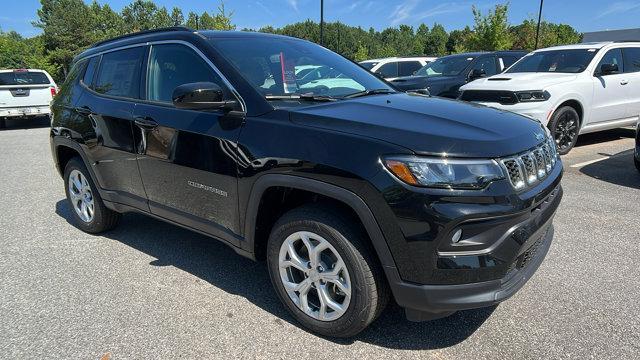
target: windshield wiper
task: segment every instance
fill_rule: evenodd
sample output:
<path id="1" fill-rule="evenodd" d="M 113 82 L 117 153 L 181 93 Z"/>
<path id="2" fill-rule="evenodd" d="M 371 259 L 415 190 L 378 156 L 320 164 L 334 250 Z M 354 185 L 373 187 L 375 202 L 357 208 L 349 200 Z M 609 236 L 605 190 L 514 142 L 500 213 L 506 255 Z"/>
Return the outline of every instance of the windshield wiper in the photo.
<path id="1" fill-rule="evenodd" d="M 361 91 L 343 96 L 346 99 L 359 97 L 372 95 L 383 94 L 395 93 L 395 92 L 389 89 L 370 89 L 372 90 L 367 90 Z"/>
<path id="2" fill-rule="evenodd" d="M 337 98 L 326 95 L 302 94 L 289 94 L 285 95 L 266 95 L 265 98 L 267 100 L 293 100 L 314 101 L 337 101 Z"/>

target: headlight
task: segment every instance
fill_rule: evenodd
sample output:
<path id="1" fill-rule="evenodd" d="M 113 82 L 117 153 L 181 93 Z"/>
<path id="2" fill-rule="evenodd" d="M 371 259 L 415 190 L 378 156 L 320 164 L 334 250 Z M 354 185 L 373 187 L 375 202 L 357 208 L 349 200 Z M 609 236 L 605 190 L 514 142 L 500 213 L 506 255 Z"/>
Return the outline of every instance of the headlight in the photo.
<path id="1" fill-rule="evenodd" d="M 453 189 L 482 189 L 493 181 L 504 178 L 504 174 L 501 168 L 495 160 L 472 160 L 432 158 L 426 158 L 411 156 L 404 156 L 400 157 L 391 157 L 383 159 L 383 163 L 388 170 L 398 178 L 409 185 Z"/>
<path id="2" fill-rule="evenodd" d="M 532 91 L 520 91 L 516 92 L 517 97 L 520 102 L 528 102 L 545 101 L 549 99 L 550 95 L 548 92 L 540 90 L 534 90 Z"/>

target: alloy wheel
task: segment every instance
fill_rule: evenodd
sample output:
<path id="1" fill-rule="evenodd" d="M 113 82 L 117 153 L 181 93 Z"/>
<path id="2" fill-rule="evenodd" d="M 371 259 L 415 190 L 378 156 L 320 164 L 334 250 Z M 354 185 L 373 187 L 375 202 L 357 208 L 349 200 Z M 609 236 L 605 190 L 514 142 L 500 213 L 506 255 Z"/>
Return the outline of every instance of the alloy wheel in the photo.
<path id="1" fill-rule="evenodd" d="M 94 203 L 94 199 L 91 188 L 86 177 L 79 170 L 73 169 L 70 174 L 68 181 L 68 191 L 70 200 L 75 211 L 82 221 L 88 223 L 93 220 L 95 207 Z"/>
<path id="2" fill-rule="evenodd" d="M 578 133 L 578 119 L 570 112 L 565 112 L 561 114 L 556 123 L 554 134 L 554 138 L 559 152 L 562 152 L 567 149 L 573 146 L 574 140 Z"/>
<path id="3" fill-rule="evenodd" d="M 325 239 L 317 234 L 306 231 L 298 231 L 288 236 L 281 245 L 279 255 L 279 268 L 280 278 L 286 292 L 294 304 L 307 315 L 317 320 L 324 321 L 330 321 L 338 319 L 347 311 L 351 298 L 351 282 L 347 268 L 342 258 L 333 246 Z"/>

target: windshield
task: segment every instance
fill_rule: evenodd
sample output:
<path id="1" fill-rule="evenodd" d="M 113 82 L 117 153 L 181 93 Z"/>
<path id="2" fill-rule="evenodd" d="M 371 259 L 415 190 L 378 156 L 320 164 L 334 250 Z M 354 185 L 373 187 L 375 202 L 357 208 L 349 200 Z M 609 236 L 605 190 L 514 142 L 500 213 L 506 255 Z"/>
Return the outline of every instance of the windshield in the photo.
<path id="1" fill-rule="evenodd" d="M 239 71 L 244 78 L 258 91 L 268 98 L 301 95 L 314 95 L 339 98 L 344 96 L 369 90 L 387 89 L 394 92 L 392 88 L 369 72 L 337 54 L 315 44 L 301 40 L 281 38 L 276 39 L 264 37 L 243 37 L 241 38 L 218 38 L 212 43 Z"/>
<path id="2" fill-rule="evenodd" d="M 0 72 L 0 85 L 42 85 L 50 83 L 48 78 L 43 72 L 23 71 L 13 71 L 9 72 Z"/>
<path id="3" fill-rule="evenodd" d="M 548 72 L 571 73 L 578 73 L 585 70 L 597 52 L 597 49 L 572 49 L 568 50 L 563 50 L 541 51 L 529 54 L 524 57 L 507 70 L 506 73 L 533 72 Z"/>
<path id="4" fill-rule="evenodd" d="M 460 74 L 474 58 L 466 56 L 449 56 L 436 59 L 436 60 L 424 66 L 417 71 L 414 75 L 421 76 L 455 76 Z"/>

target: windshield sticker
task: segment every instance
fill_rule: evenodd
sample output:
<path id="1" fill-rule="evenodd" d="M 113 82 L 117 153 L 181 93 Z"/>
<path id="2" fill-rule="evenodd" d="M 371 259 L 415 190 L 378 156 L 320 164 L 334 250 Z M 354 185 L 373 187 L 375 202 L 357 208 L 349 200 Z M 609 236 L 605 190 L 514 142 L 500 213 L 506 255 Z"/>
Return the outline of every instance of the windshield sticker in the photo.
<path id="1" fill-rule="evenodd" d="M 470 57 L 465 60 L 469 61 L 473 60 L 473 57 Z"/>
<path id="2" fill-rule="evenodd" d="M 298 91 L 298 89 L 295 74 L 295 62 L 290 60 L 286 60 L 283 53 L 281 51 L 280 56 L 280 62 L 281 66 L 283 87 L 284 93 L 294 93 Z"/>
<path id="3" fill-rule="evenodd" d="M 594 52 L 597 50 L 595 49 L 591 48 L 593 49 L 588 49 L 588 52 Z"/>

